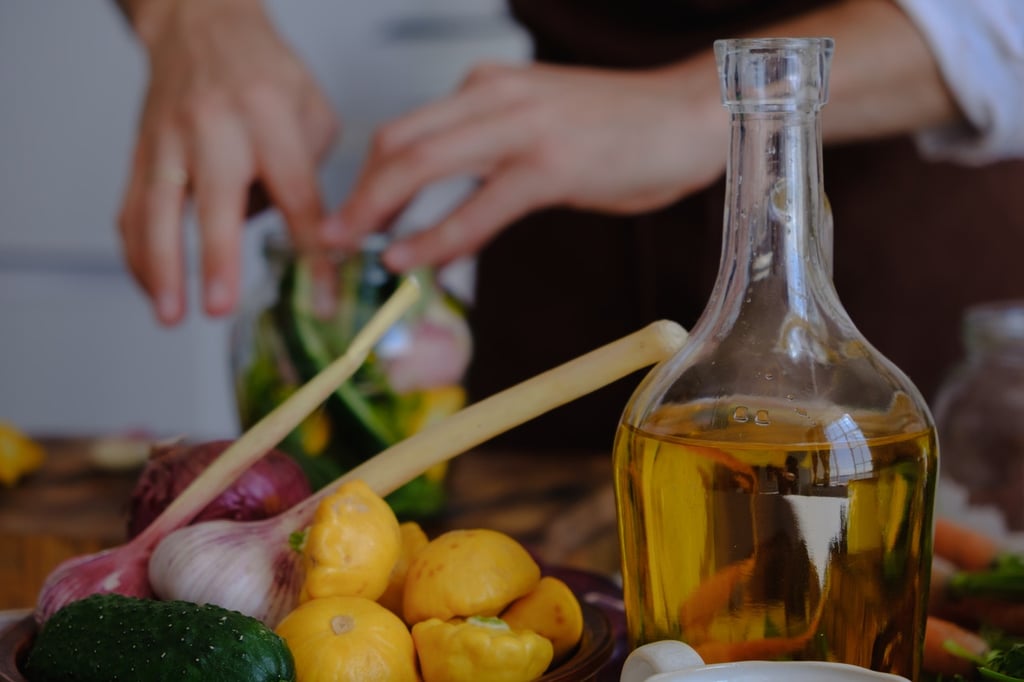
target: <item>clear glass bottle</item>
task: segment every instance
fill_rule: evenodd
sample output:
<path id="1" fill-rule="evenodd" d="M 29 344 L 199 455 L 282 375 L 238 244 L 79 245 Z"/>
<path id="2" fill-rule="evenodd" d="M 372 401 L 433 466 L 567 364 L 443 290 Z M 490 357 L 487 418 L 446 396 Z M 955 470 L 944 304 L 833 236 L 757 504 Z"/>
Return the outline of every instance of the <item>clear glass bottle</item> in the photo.
<path id="1" fill-rule="evenodd" d="M 833 41 L 823 38 L 730 40 L 715 42 L 725 102 L 731 121 L 724 242 L 718 279 L 710 300 L 683 350 L 647 375 L 624 410 L 615 443 L 614 466 L 628 632 L 633 646 L 659 639 L 682 639 L 709 661 L 782 658 L 841 661 L 917 679 L 922 651 L 930 567 L 937 450 L 933 421 L 924 401 L 910 381 L 863 338 L 841 305 L 831 279 L 831 219 L 823 190 L 820 109 L 825 101 Z"/>
<path id="2" fill-rule="evenodd" d="M 267 237 L 264 252 L 268 267 L 264 284 L 248 295 L 232 327 L 231 360 L 240 425 L 247 429 L 344 351 L 351 339 L 397 286 L 397 278 L 382 266 L 379 257 L 387 241 L 380 235 L 372 235 L 360 254 L 320 253 L 315 259 L 300 253 L 277 231 Z M 466 401 L 462 382 L 471 356 L 471 336 L 463 309 L 455 299 L 438 286 L 429 286 L 435 278 L 424 272 L 421 281 L 428 284 L 419 303 L 382 337 L 364 365 L 280 445 L 301 464 L 314 489 L 320 488 L 364 460 L 423 427 L 461 408 Z M 423 518 L 441 511 L 445 501 L 445 466 L 428 471 L 387 498 L 400 518 Z M 314 271 L 331 285 L 324 296 L 314 282 Z"/>
<path id="3" fill-rule="evenodd" d="M 1024 301 L 1006 301 L 974 305 L 965 312 L 963 320 L 963 341 L 966 352 L 965 360 L 949 375 L 940 388 L 934 405 L 939 437 L 943 445 L 943 479 L 965 488 L 969 505 L 998 510 L 1006 531 L 1024 532 L 1024 391 Z"/>

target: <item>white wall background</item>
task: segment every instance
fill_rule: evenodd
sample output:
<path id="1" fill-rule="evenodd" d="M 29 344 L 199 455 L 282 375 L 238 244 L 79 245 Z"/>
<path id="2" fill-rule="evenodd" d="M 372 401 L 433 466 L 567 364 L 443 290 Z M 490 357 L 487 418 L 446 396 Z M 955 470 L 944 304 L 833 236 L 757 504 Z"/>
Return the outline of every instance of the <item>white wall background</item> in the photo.
<path id="1" fill-rule="evenodd" d="M 0 4 L 0 418 L 36 434 L 100 434 L 142 429 L 157 435 L 187 434 L 200 438 L 237 433 L 227 360 L 227 321 L 206 319 L 195 313 L 173 331 L 160 327 L 123 267 L 114 226 L 146 76 L 144 57 L 108 0 L 6 0 Z M 269 7 L 283 34 L 306 60 L 342 116 L 346 134 L 322 171 L 323 188 L 332 205 L 340 200 L 351 181 L 373 125 L 454 87 L 470 65 L 482 57 L 521 61 L 528 54 L 526 39 L 504 16 L 501 0 L 271 0 Z M 259 228 L 257 224 L 246 237 L 246 282 L 253 283 L 261 273 L 257 254 Z"/>

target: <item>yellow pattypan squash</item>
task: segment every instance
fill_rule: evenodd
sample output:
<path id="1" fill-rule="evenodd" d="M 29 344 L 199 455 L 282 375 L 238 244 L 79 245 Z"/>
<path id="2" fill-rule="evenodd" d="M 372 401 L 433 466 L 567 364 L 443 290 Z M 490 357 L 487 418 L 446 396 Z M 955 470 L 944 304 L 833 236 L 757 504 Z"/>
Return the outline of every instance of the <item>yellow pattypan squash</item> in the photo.
<path id="1" fill-rule="evenodd" d="M 401 542 L 401 548 L 400 555 L 391 572 L 387 588 L 377 601 L 390 610 L 401 617 L 402 613 L 402 603 L 407 573 L 412 560 L 419 551 L 429 543 L 429 539 L 419 524 L 413 521 L 409 521 L 400 524 Z"/>
<path id="2" fill-rule="evenodd" d="M 344 484 L 333 494 L 324 499 L 317 508 L 312 524 L 307 531 L 302 550 L 305 573 L 299 601 L 332 596 L 359 596 L 375 600 L 384 593 L 393 567 L 400 555 L 401 539 L 398 521 L 390 506 L 363 482 L 356 480 Z"/>
<path id="3" fill-rule="evenodd" d="M 513 630 L 503 620 L 492 617 L 472 617 L 466 620 L 456 619 L 447 622 L 434 618 L 413 625 L 412 632 L 424 682 L 528 682 L 541 676 L 551 663 L 553 648 L 549 640 L 529 630 Z"/>
<path id="4" fill-rule="evenodd" d="M 551 576 L 544 576 L 535 589 L 527 595 L 514 602 L 500 615 L 513 629 L 525 629 L 538 633 L 552 642 L 554 649 L 554 661 L 559 662 L 572 653 L 582 637 L 583 625 L 582 609 L 574 593 L 563 581 Z"/>
<path id="5" fill-rule="evenodd" d="M 38 469 L 43 463 L 45 456 L 43 448 L 37 443 L 10 425 L 0 421 L 0 482 L 7 486 L 13 486 L 25 475 Z"/>
<path id="6" fill-rule="evenodd" d="M 496 616 L 513 601 L 531 592 L 540 581 L 540 568 L 523 546 L 506 534 L 488 529 L 451 530 L 434 539 L 416 554 L 406 577 L 403 611 L 404 619 L 411 625 L 430 618 L 445 620 L 458 616 Z"/>
<path id="7" fill-rule="evenodd" d="M 291 612 L 278 624 L 276 631 L 285 641 L 294 658 L 297 682 L 414 682 L 418 680 L 416 657 L 412 636 L 404 622 L 394 614 L 375 602 L 361 597 L 327 597 L 304 602 Z"/>

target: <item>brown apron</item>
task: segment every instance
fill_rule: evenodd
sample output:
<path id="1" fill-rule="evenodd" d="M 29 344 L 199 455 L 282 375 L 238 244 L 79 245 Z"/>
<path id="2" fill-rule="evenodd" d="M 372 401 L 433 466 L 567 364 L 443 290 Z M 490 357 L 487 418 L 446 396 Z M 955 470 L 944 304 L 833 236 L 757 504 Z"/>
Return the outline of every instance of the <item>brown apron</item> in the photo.
<path id="1" fill-rule="evenodd" d="M 910 140 L 902 138 L 826 149 L 823 177 L 835 218 L 835 281 L 841 300 L 863 334 L 914 381 L 927 399 L 932 399 L 944 374 L 960 358 L 960 317 L 967 304 L 1024 296 L 1024 162 L 1003 163 L 977 168 L 921 161 Z M 691 328 L 707 302 L 719 263 L 724 197 L 723 182 L 660 211 L 634 217 L 614 217 L 560 209 L 540 212 L 509 228 L 480 254 L 476 307 L 471 316 L 477 345 L 468 383 L 473 398 L 483 397 L 660 318 L 673 319 Z M 637 69 L 665 63 L 708 48 L 715 38 L 730 36 L 822 3 L 743 0 L 512 0 L 513 13 L 533 34 L 540 61 Z M 637 374 L 505 434 L 498 442 L 510 447 L 609 450 L 619 416 L 642 373 Z"/>

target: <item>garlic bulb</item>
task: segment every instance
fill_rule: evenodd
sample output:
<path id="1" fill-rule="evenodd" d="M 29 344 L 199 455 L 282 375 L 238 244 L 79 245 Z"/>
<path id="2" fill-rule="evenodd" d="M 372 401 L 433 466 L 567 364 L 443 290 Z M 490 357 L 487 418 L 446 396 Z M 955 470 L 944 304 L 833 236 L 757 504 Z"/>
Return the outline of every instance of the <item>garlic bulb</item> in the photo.
<path id="1" fill-rule="evenodd" d="M 273 627 L 296 606 L 303 578 L 301 554 L 290 546 L 290 535 L 293 528 L 276 517 L 263 521 L 242 523 L 228 520 L 209 521 L 183 528 L 168 535 L 157 547 L 149 560 L 149 580 L 157 597 L 168 599 L 182 599 L 197 603 L 208 603 L 235 610 L 256 618 Z"/>

